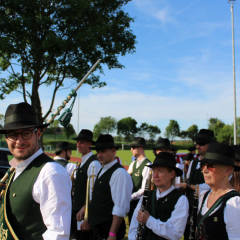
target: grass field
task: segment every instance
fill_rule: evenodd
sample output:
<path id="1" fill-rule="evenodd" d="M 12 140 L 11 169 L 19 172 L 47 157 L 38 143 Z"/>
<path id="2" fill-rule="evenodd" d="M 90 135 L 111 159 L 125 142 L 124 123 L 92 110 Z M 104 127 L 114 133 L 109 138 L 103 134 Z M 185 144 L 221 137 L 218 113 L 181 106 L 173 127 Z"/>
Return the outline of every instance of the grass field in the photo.
<path id="1" fill-rule="evenodd" d="M 128 166 L 130 165 L 131 161 L 132 154 L 130 150 L 118 150 L 117 152 L 117 156 L 121 158 L 122 164 Z M 145 150 L 145 154 L 148 159 L 152 162 L 154 161 L 155 157 L 152 150 Z M 72 156 L 77 157 L 77 152 L 78 151 L 73 150 L 72 152 Z M 179 150 L 181 151 L 177 151 L 180 152 L 189 152 L 186 150 Z M 95 153 L 97 152 L 93 151 L 95 155 Z M 79 155 L 78 157 L 80 157 L 80 153 Z"/>

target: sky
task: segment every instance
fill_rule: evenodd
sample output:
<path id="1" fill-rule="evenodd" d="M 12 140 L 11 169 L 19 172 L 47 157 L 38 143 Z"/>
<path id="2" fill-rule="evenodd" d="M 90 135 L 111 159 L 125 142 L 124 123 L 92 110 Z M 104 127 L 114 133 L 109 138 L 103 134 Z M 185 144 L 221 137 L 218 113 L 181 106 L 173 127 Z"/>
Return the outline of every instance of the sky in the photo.
<path id="1" fill-rule="evenodd" d="M 105 74 L 101 76 L 101 81 L 105 81 L 108 85 L 103 88 L 92 88 L 88 85 L 83 85 L 78 92 L 78 97 L 74 105 L 71 123 L 77 132 L 84 128 L 92 130 L 101 117 L 111 116 L 119 120 L 126 117 L 132 117 L 137 121 L 139 126 L 144 122 L 153 125 L 157 125 L 161 130 L 161 136 L 164 136 L 165 129 L 171 119 L 178 121 L 181 130 L 186 130 L 195 123 L 200 129 L 208 127 L 208 118 L 218 118 L 227 124 L 232 124 L 234 120 L 234 115 L 232 41 L 232 31 L 230 3 L 226 0 L 134 0 L 125 5 L 124 9 L 135 20 L 130 26 L 136 36 L 136 52 L 119 58 L 119 61 L 126 67 L 122 69 L 115 69 L 109 70 L 105 68 Z M 240 64 L 240 0 L 236 0 L 233 5 L 234 15 L 235 47 L 235 58 L 237 109 L 237 117 L 240 113 L 239 96 L 240 84 L 239 76 Z M 5 114 L 6 109 L 9 104 L 24 101 L 19 93 L 12 93 L 1 102 L 0 114 Z M 50 104 L 51 88 L 42 88 L 40 92 L 42 101 L 43 113 L 47 112 L 47 108 Z M 58 92 L 53 109 L 55 110 L 68 95 L 71 89 L 65 89 Z M 73 85 L 72 90 L 77 86 Z M 70 107 L 69 103 L 66 108 Z"/>

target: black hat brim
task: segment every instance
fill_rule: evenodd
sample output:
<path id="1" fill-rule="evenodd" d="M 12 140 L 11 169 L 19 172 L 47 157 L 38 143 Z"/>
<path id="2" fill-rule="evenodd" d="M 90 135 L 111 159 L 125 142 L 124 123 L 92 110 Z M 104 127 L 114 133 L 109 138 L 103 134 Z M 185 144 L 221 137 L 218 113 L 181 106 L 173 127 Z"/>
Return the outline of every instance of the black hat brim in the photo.
<path id="1" fill-rule="evenodd" d="M 91 147 L 88 149 L 95 150 L 102 150 L 111 148 L 115 148 L 117 151 L 119 148 L 120 147 L 113 145 L 111 146 L 98 146 L 100 147 L 96 146 Z"/>
<path id="2" fill-rule="evenodd" d="M 170 166 L 168 164 L 160 163 L 154 163 L 150 165 L 145 165 L 150 168 L 159 167 L 166 167 L 174 169 L 176 173 L 176 176 L 182 176 L 183 172 L 182 170 L 176 167 Z"/>
<path id="3" fill-rule="evenodd" d="M 83 137 L 79 136 L 81 137 L 71 138 L 74 140 L 86 140 L 84 141 L 92 142 L 92 143 L 94 146 L 96 142 L 91 139 L 86 137 Z"/>
<path id="4" fill-rule="evenodd" d="M 18 124 L 13 124 L 15 125 L 11 127 L 11 125 L 8 125 L 8 126 L 1 129 L 0 130 L 0 134 L 4 134 L 8 132 L 7 131 L 17 130 L 31 128 L 45 128 L 49 126 L 50 124 L 51 123 L 43 124 L 27 124 L 19 122 Z"/>
<path id="5" fill-rule="evenodd" d="M 230 165 L 225 162 L 220 161 L 212 159 L 205 158 L 202 160 L 196 160 L 201 163 L 201 162 L 203 163 L 207 163 L 219 165 L 230 166 L 234 167 L 234 171 L 240 171 L 240 167 L 235 165 Z"/>

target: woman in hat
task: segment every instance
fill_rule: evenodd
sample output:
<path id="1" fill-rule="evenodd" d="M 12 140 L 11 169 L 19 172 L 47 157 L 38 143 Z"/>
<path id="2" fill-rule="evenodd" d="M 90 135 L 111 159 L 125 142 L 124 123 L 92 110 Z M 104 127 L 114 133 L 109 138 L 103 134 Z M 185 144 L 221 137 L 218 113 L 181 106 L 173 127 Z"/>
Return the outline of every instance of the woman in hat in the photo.
<path id="1" fill-rule="evenodd" d="M 240 229 L 238 224 L 240 215 L 240 194 L 236 191 L 234 189 L 229 182 L 230 177 L 234 170 L 239 172 L 240 167 L 235 166 L 235 155 L 234 151 L 230 146 L 215 142 L 210 144 L 204 158 L 201 163 L 201 166 L 204 177 L 205 183 L 210 186 L 211 190 L 200 193 L 199 200 L 197 223 L 196 239 L 240 239 Z"/>
<path id="2" fill-rule="evenodd" d="M 147 205 L 146 210 L 148 211 L 142 212 L 140 209 L 143 199 L 140 200 L 134 212 L 129 231 L 128 239 L 133 240 L 138 239 L 135 235 L 140 234 L 138 230 L 138 224 L 140 223 L 146 225 L 146 231 L 142 234 L 142 239 L 164 239 L 179 240 L 183 235 L 187 221 L 189 204 L 186 196 L 174 187 L 174 181 L 176 176 L 181 176 L 183 171 L 176 167 L 176 162 L 174 157 L 171 153 L 165 152 L 161 152 L 156 157 L 152 165 L 148 166 L 152 169 L 153 175 L 153 179 L 157 189 L 152 191 L 149 191 L 147 195 Z"/>

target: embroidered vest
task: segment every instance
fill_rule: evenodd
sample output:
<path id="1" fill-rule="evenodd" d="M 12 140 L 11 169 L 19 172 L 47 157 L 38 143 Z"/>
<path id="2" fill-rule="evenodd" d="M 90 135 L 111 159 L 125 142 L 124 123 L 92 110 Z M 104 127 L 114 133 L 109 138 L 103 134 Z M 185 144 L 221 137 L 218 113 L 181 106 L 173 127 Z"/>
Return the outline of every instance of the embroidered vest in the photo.
<path id="1" fill-rule="evenodd" d="M 44 224 L 40 210 L 40 204 L 34 201 L 32 196 L 33 186 L 42 168 L 47 162 L 54 161 L 46 155 L 42 154 L 31 162 L 27 167 L 11 184 L 8 191 L 7 196 L 7 214 L 10 222 L 15 232 L 19 239 L 36 240 L 42 240 L 42 235 L 47 229 Z"/>
<path id="2" fill-rule="evenodd" d="M 235 196 L 240 196 L 240 192 L 234 191 L 231 195 L 227 196 L 226 197 L 221 203 L 220 207 L 212 214 L 205 219 L 201 224 L 199 228 L 199 234 L 197 238 L 195 239 L 201 239 L 201 237 L 204 237 L 204 240 L 226 240 L 228 239 L 228 235 L 226 229 L 226 225 L 224 221 L 224 209 L 226 205 L 226 202 L 231 198 Z M 199 213 L 197 217 L 197 225 L 198 225 L 203 216 L 201 213 L 203 205 L 207 197 L 210 192 L 210 190 L 205 193 Z M 220 205 L 218 205 L 213 209 L 215 209 Z"/>
<path id="3" fill-rule="evenodd" d="M 137 163 L 137 161 L 136 159 L 133 165 L 133 170 L 131 174 L 131 175 L 133 182 L 133 193 L 138 191 L 141 187 L 143 178 L 142 173 L 144 168 L 146 164 L 150 162 L 151 161 L 146 158 L 144 161 L 143 159 L 143 161 L 138 168 L 136 167 Z"/>
<path id="4" fill-rule="evenodd" d="M 81 168 L 81 166 L 80 166 L 77 171 L 76 174 L 75 186 L 74 195 L 74 203 L 73 210 L 78 211 L 85 205 L 86 197 L 86 191 L 87 181 L 88 177 L 87 172 L 90 165 L 93 161 L 97 160 L 97 156 L 93 155 L 88 158 L 88 159 Z"/>

